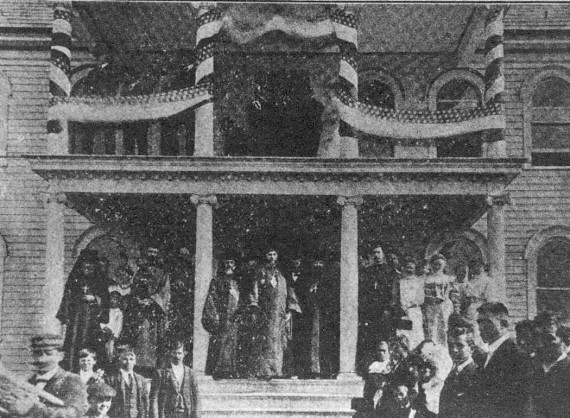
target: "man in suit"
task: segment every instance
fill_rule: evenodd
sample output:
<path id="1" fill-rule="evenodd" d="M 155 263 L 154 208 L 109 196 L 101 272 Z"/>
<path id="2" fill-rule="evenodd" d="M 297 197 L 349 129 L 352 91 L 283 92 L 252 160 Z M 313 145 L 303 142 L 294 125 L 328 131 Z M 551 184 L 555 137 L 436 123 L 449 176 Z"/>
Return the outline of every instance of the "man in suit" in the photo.
<path id="1" fill-rule="evenodd" d="M 570 412 L 570 359 L 567 355 L 567 350 L 570 345 L 570 329 L 567 327 L 560 327 L 557 331 L 557 335 L 547 334 L 542 335 L 541 342 L 537 355 L 542 367 L 538 376 L 536 376 L 533 394 L 533 399 L 536 410 L 536 416 L 543 418 L 560 418 L 567 417 Z"/>
<path id="2" fill-rule="evenodd" d="M 183 363 L 186 352 L 183 341 L 173 341 L 170 345 L 169 349 L 170 359 L 170 365 L 157 371 L 152 382 L 151 397 L 151 403 L 150 418 L 200 418 L 200 409 L 198 391 L 196 381 L 190 368 Z"/>
<path id="3" fill-rule="evenodd" d="M 63 341 L 58 335 L 45 334 L 36 336 L 31 339 L 31 347 L 33 359 L 33 363 L 37 370 L 37 374 L 28 381 L 37 388 L 54 396 L 64 403 L 61 406 L 45 400 L 45 397 L 39 398 L 36 394 L 27 393 L 22 390 L 16 390 L 12 393 L 1 395 L 0 405 L 7 411 L 9 416 L 20 416 L 50 418 L 81 418 L 85 412 L 87 401 L 86 389 L 79 376 L 62 370 L 58 365 L 64 358 L 63 347 Z"/>
<path id="4" fill-rule="evenodd" d="M 116 397 L 108 414 L 110 418 L 147 418 L 149 409 L 149 393 L 147 384 L 142 376 L 134 372 L 134 367 L 136 364 L 136 355 L 132 347 L 128 345 L 122 345 L 117 348 L 117 354 L 120 368 L 116 373 L 109 375 L 106 379 L 106 383 L 116 391 Z"/>
<path id="5" fill-rule="evenodd" d="M 474 417 L 477 409 L 475 399 L 477 387 L 477 366 L 473 359 L 473 351 L 475 346 L 472 326 L 465 320 L 461 320 L 456 324 L 457 326 L 449 330 L 447 338 L 449 353 L 453 361 L 453 367 L 446 379 L 440 397 L 440 405 L 439 414 L 440 418 L 469 417 Z"/>
<path id="6" fill-rule="evenodd" d="M 509 330 L 509 313 L 505 305 L 499 302 L 486 302 L 478 308 L 478 323 L 482 340 L 489 345 L 488 351 L 483 363 L 479 365 L 480 371 L 479 389 L 478 393 L 479 409 L 483 416 L 507 418 L 512 417 L 520 418 L 529 415 L 529 393 L 530 383 L 529 375 L 531 369 L 527 359 L 510 337 Z"/>
<path id="7" fill-rule="evenodd" d="M 413 385 L 413 381 L 406 381 L 406 379 L 399 379 L 394 382 L 392 386 L 392 390 L 388 398 L 374 414 L 373 417 L 384 418 L 384 417 L 397 418 L 427 418 L 432 416 L 425 408 L 423 405 L 419 405 L 412 401 L 411 397 Z"/>

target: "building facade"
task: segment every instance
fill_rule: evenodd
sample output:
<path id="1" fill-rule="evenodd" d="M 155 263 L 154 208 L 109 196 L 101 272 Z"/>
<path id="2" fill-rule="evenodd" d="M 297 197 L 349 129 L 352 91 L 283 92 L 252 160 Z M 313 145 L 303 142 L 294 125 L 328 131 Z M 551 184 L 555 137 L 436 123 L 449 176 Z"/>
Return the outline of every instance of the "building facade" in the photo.
<path id="1" fill-rule="evenodd" d="M 340 377 L 355 373 L 359 261 L 373 242 L 423 258 L 442 250 L 457 266 L 472 257 L 482 257 L 498 286 L 497 298 L 506 302 L 516 320 L 532 317 L 543 308 L 568 313 L 570 234 L 570 149 L 567 138 L 570 103 L 569 7 L 562 5 L 518 5 L 495 7 L 480 5 L 360 5 L 350 9 L 335 5 L 261 5 L 122 4 L 101 2 L 47 3 L 40 0 L 4 1 L 0 5 L 0 113 L 0 268 L 2 356 L 8 367 L 22 373 L 29 371 L 28 338 L 44 328 L 62 332 L 55 315 L 67 275 L 80 251 L 89 246 L 111 253 L 121 247 L 133 261 L 143 245 L 159 240 L 167 251 L 187 246 L 195 255 L 193 367 L 204 372 L 208 338 L 199 321 L 217 253 L 226 244 L 254 254 L 257 241 L 278 240 L 292 253 L 296 246 L 309 253 L 319 242 L 340 271 Z M 294 233 L 275 226 L 286 222 L 275 213 L 302 214 Z M 328 214 L 316 221 L 301 207 Z M 266 220 L 248 227 L 247 217 Z"/>

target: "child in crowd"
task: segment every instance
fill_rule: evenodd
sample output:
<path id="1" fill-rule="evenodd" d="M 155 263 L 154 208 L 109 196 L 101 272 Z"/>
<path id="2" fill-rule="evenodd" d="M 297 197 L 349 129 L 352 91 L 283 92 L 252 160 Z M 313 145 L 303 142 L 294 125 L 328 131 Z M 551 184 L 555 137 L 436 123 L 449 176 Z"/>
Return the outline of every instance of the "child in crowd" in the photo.
<path id="1" fill-rule="evenodd" d="M 120 369 L 115 373 L 107 377 L 107 382 L 117 393 L 116 399 L 109 411 L 109 417 L 114 418 L 145 418 L 148 416 L 149 400 L 149 395 L 147 385 L 143 377 L 133 371 L 136 364 L 136 355 L 132 347 L 128 345 L 119 345 L 116 350 Z"/>
<path id="2" fill-rule="evenodd" d="M 88 395 L 89 408 L 85 416 L 85 417 L 96 418 L 108 418 L 107 412 L 108 412 L 111 406 L 113 398 L 116 396 L 116 391 L 108 385 L 101 381 L 98 381 L 88 387 L 87 391 Z"/>
<path id="3" fill-rule="evenodd" d="M 91 385 L 101 380 L 103 374 L 103 370 L 99 370 L 95 371 L 94 368 L 97 363 L 97 358 L 96 354 L 93 350 L 85 348 L 79 351 L 79 368 L 80 366 L 79 375 L 82 383 L 89 387 Z"/>
<path id="4" fill-rule="evenodd" d="M 150 418 L 198 418 L 200 414 L 199 398 L 197 385 L 191 369 L 182 362 L 187 353 L 183 341 L 179 340 L 175 340 L 169 343 L 169 350 L 170 364 L 166 367 L 158 370 L 155 375 L 152 383 L 151 396 L 151 403 Z"/>
<path id="5" fill-rule="evenodd" d="M 102 336 L 101 340 L 104 345 L 104 351 L 107 363 L 110 363 L 114 357 L 114 348 L 116 340 L 120 337 L 123 327 L 123 312 L 121 308 L 122 299 L 121 294 L 117 291 L 112 291 L 110 294 L 108 318 L 109 318 L 109 322 L 100 324 L 102 332 Z"/>
<path id="6" fill-rule="evenodd" d="M 364 389 L 364 397 L 366 404 L 366 408 L 369 410 L 378 410 L 380 406 L 388 381 L 393 365 L 391 360 L 389 346 L 388 342 L 382 340 L 377 343 L 374 360 L 369 366 Z"/>

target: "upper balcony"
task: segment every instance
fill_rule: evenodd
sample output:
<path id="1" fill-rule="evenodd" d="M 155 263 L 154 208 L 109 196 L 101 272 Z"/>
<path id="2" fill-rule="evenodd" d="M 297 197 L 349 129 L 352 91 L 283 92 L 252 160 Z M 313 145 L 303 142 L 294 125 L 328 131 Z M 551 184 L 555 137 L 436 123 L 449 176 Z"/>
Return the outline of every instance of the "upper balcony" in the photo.
<path id="1" fill-rule="evenodd" d="M 360 5 L 348 9 L 333 5 L 285 5 L 223 4 L 213 10 L 207 3 L 195 8 L 188 3 L 137 3 L 126 5 L 118 3 L 75 2 L 72 24 L 75 43 L 90 46 L 97 63 L 77 66 L 70 72 L 69 95 L 55 96 L 48 115 L 49 153 L 56 165 L 62 164 L 61 156 L 77 155 L 67 162 L 100 159 L 100 163 L 134 157 L 148 165 L 177 158 L 192 159 L 201 167 L 200 158 L 213 158 L 217 165 L 236 164 L 267 171 L 268 163 L 291 165 L 286 171 L 304 170 L 309 159 L 322 159 L 329 168 L 332 160 L 343 160 L 342 170 L 349 169 L 357 158 L 370 170 L 379 162 L 393 168 L 392 160 L 405 162 L 404 166 L 433 162 L 430 169 L 437 173 L 448 161 L 453 168 L 466 163 L 476 171 L 475 163 L 508 165 L 502 133 L 505 126 L 501 100 L 494 99 L 502 95 L 502 72 L 493 74 L 492 62 L 502 60 L 502 51 L 488 52 L 485 41 L 496 35 L 487 27 L 491 10 L 473 5 Z M 47 169 L 44 157 L 40 165 Z"/>

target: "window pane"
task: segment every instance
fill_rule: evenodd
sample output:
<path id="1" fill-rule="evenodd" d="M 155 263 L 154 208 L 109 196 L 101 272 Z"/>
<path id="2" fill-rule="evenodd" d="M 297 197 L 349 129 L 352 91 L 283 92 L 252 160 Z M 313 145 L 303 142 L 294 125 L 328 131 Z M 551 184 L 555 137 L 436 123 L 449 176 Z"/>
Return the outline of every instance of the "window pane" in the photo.
<path id="1" fill-rule="evenodd" d="M 537 312 L 546 311 L 556 313 L 566 318 L 570 317 L 570 291 L 552 290 L 543 290 L 541 289 L 537 291 Z"/>
<path id="2" fill-rule="evenodd" d="M 359 83 L 359 101 L 363 103 L 375 106 L 391 109 L 395 109 L 395 98 L 391 89 L 387 84 L 375 79 L 368 80 L 364 80 Z"/>
<path id="3" fill-rule="evenodd" d="M 553 239 L 545 244 L 539 251 L 537 263 L 537 271 L 538 287 L 570 287 L 570 242 L 562 239 Z"/>
<path id="4" fill-rule="evenodd" d="M 537 87 L 532 99 L 532 103 L 534 107 L 566 107 L 570 106 L 570 84 L 559 78 L 555 77 L 549 77 L 551 78 L 544 79 Z"/>
<path id="5" fill-rule="evenodd" d="M 437 110 L 460 109 L 468 109 L 480 106 L 481 100 L 479 93 L 476 88 L 469 82 L 465 80 L 453 80 L 442 87 L 437 94 Z"/>
<path id="6" fill-rule="evenodd" d="M 560 148 L 570 148 L 570 124 L 533 124 L 532 128 L 533 148 L 547 148 L 551 149 Z"/>
<path id="7" fill-rule="evenodd" d="M 570 166 L 570 152 L 566 152 L 560 153 L 561 152 L 553 153 L 540 153 L 532 152 L 532 166 Z"/>

